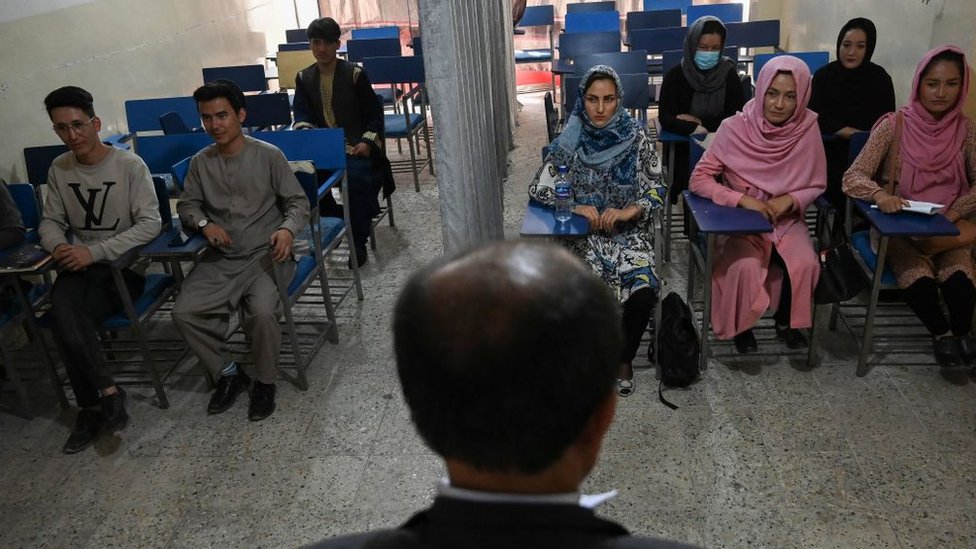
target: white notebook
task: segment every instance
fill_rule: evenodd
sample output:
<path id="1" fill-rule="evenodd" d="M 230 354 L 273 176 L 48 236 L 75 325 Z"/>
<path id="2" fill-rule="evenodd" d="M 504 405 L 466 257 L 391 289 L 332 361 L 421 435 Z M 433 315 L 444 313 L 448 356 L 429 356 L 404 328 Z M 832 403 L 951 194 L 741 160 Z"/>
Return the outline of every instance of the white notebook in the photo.
<path id="1" fill-rule="evenodd" d="M 946 206 L 941 204 L 919 201 L 908 200 L 908 205 L 903 207 L 902 211 L 905 211 L 930 215 L 934 214 Z M 872 205 L 872 208 L 876 209 L 878 205 Z"/>

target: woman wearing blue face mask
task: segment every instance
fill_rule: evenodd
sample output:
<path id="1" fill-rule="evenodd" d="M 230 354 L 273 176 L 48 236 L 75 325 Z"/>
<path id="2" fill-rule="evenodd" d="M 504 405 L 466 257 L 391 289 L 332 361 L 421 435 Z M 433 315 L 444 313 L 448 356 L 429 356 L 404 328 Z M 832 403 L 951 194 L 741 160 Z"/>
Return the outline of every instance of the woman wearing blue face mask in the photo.
<path id="1" fill-rule="evenodd" d="M 705 16 L 695 21 L 690 27 L 684 43 L 682 63 L 668 71 L 664 78 L 660 93 L 659 110 L 659 119 L 664 130 L 683 135 L 689 135 L 693 133 L 715 132 L 722 121 L 741 109 L 746 101 L 734 61 L 722 55 L 726 39 L 726 29 L 720 20 L 711 16 Z M 688 149 L 686 144 L 675 144 L 674 188 L 669 191 L 672 202 L 676 202 L 678 196 L 687 186 L 689 173 L 688 166 Z"/>

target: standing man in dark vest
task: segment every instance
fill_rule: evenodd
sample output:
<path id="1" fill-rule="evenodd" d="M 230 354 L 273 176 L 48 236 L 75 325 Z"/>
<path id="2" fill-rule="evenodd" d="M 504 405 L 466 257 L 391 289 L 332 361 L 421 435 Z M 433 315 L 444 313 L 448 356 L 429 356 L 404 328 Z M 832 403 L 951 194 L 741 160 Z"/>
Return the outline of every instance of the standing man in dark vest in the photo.
<path id="1" fill-rule="evenodd" d="M 105 145 L 98 136 L 102 123 L 94 111 L 92 95 L 81 87 L 67 86 L 51 92 L 44 100 L 54 131 L 70 150 L 54 159 L 48 174 L 48 188 L 39 229 L 41 244 L 58 263 L 58 275 L 52 290 L 53 333 L 63 360 L 80 411 L 73 430 L 63 447 L 65 453 L 76 453 L 90 445 L 100 431 L 117 432 L 126 426 L 128 418 L 124 405 L 125 393 L 107 373 L 98 340 L 97 329 L 101 322 L 122 308 L 121 297 L 114 281 L 110 263 L 135 247 L 146 244 L 158 235 L 161 224 L 158 203 L 150 173 L 145 163 L 135 154 Z M 126 290 L 133 299 L 143 292 L 145 261 L 121 272 Z"/>
<path id="2" fill-rule="evenodd" d="M 366 247 L 372 218 L 380 212 L 378 196 L 380 188 L 387 197 L 395 190 L 391 167 L 383 149 L 384 118 L 382 105 L 364 71 L 359 66 L 337 58 L 341 33 L 339 25 L 330 17 L 313 20 L 306 31 L 316 63 L 298 72 L 293 106 L 295 118 L 294 129 L 342 127 L 345 131 L 351 226 L 356 248 L 356 254 L 360 267 L 368 260 Z M 339 208 L 329 194 L 320 204 L 320 213 L 325 216 L 343 217 Z"/>

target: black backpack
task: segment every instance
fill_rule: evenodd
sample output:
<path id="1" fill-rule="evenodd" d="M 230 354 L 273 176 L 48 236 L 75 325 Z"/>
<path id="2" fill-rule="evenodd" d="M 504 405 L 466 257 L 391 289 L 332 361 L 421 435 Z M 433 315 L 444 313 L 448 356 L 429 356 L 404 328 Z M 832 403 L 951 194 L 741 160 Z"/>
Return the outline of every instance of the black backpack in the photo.
<path id="1" fill-rule="evenodd" d="M 698 379 L 700 350 L 698 335 L 690 307 L 676 292 L 670 292 L 661 303 L 661 323 L 657 330 L 658 346 L 657 362 L 660 366 L 661 380 L 659 387 L 659 400 L 673 410 L 678 407 L 664 399 L 662 390 L 663 386 L 676 387 L 686 387 Z"/>

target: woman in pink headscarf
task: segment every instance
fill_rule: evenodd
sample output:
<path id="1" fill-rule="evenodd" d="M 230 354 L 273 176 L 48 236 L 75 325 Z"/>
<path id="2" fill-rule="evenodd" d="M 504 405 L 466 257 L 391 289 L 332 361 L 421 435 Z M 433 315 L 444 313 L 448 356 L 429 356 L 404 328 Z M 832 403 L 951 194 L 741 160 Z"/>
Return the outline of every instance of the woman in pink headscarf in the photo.
<path id="1" fill-rule="evenodd" d="M 907 198 L 947 205 L 943 213 L 950 221 L 955 222 L 976 213 L 976 193 L 971 185 L 976 179 L 976 128 L 961 112 L 968 90 L 970 72 L 962 50 L 955 46 L 942 46 L 930 51 L 918 64 L 909 102 L 906 106 L 879 119 L 861 153 L 844 175 L 843 190 L 847 195 L 876 203 L 881 210 L 890 213 L 901 210 Z M 894 273 L 906 301 L 933 336 L 934 353 L 939 362 L 946 365 L 956 365 L 976 359 L 976 339 L 970 334 L 976 297 L 976 268 L 970 246 L 928 255 L 910 239 L 891 238 L 888 246 L 887 263 Z M 892 159 L 888 158 L 899 116 L 904 122 L 894 171 L 896 182 L 892 195 L 885 191 L 886 181 L 875 181 L 878 168 L 887 177 Z M 940 292 L 948 313 L 947 319 L 940 304 Z"/>
<path id="2" fill-rule="evenodd" d="M 819 266 L 803 215 L 808 207 L 826 188 L 826 162 L 816 114 L 806 108 L 811 92 L 811 73 L 804 62 L 792 56 L 777 56 L 765 65 L 757 78 L 756 97 L 748 102 L 741 112 L 722 123 L 714 139 L 693 171 L 690 182 L 692 192 L 722 205 L 756 210 L 773 224 L 773 233 L 752 235 L 722 236 L 717 239 L 712 287 L 712 328 L 720 339 L 733 338 L 739 353 L 755 352 L 758 347 L 751 329 L 767 309 L 777 309 L 774 316 L 776 333 L 792 349 L 806 345 L 806 338 L 799 330 L 812 325 L 812 295 L 819 276 Z"/>

